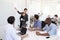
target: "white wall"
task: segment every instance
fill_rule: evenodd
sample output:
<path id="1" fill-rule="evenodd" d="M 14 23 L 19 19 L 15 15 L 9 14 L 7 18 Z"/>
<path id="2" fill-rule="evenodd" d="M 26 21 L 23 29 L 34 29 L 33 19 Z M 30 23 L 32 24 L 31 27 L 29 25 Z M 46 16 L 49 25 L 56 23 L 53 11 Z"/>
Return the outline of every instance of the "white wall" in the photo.
<path id="1" fill-rule="evenodd" d="M 19 16 L 20 16 L 16 11 L 15 9 L 14 11 L 14 7 L 18 7 L 16 8 L 20 11 L 23 11 L 23 7 L 24 9 L 26 7 L 25 2 L 24 0 L 0 0 L 0 38 L 2 38 L 3 28 L 4 30 L 4 25 L 8 24 L 7 23 L 7 18 L 12 15 L 15 16 L 16 20 L 15 25 L 16 23 L 16 27 L 19 27 L 17 26 L 19 23 Z"/>
<path id="2" fill-rule="evenodd" d="M 59 1 L 60 1 L 60 0 L 34 0 L 30 0 L 29 6 L 27 7 L 29 7 L 29 11 L 31 15 L 34 14 L 41 12 L 40 13 L 42 12 L 43 13 L 43 17 L 42 15 L 40 19 L 43 20 L 49 15 L 52 17 L 56 14 L 60 17 L 60 3 Z M 59 2 L 59 3 L 58 3 L 58 2 Z"/>

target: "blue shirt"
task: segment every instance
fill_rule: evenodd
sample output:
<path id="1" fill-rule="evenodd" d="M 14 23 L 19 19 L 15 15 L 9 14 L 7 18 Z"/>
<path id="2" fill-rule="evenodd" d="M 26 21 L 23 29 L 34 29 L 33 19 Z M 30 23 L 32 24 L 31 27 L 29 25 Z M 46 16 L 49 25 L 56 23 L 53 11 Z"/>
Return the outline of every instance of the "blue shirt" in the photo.
<path id="1" fill-rule="evenodd" d="M 37 21 L 34 21 L 34 28 L 40 28 L 41 30 L 41 23 L 43 23 L 39 20 L 35 20 Z"/>
<path id="2" fill-rule="evenodd" d="M 47 23 L 43 29 L 45 31 L 47 31 L 50 36 L 58 34 L 57 33 L 57 26 L 55 24 L 51 23 L 48 27 L 48 25 Z"/>

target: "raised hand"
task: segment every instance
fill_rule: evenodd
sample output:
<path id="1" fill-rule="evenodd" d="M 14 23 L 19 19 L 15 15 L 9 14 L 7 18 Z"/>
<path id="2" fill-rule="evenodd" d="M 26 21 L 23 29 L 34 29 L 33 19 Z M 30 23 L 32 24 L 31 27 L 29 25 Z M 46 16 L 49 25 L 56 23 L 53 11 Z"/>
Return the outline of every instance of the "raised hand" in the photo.
<path id="1" fill-rule="evenodd" d="M 14 8 L 17 12 L 18 11 L 16 7 Z"/>

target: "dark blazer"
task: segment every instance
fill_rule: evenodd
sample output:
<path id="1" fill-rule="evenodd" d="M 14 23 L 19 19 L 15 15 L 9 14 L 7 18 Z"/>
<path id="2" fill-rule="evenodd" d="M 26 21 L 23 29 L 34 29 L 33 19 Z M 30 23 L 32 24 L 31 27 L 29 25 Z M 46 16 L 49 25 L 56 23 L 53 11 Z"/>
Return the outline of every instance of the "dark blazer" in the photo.
<path id="1" fill-rule="evenodd" d="M 26 22 L 28 21 L 28 15 L 26 13 L 24 17 L 23 14 L 25 12 L 21 12 L 17 11 L 20 15 L 21 13 L 20 20 L 20 29 L 22 27 L 26 27 L 27 26 Z M 22 17 L 23 20 L 21 20 Z"/>
<path id="2" fill-rule="evenodd" d="M 21 22 L 22 20 L 21 19 L 22 17 L 25 21 L 23 22 L 27 22 L 28 20 L 28 15 L 26 13 L 25 16 L 21 15 L 25 12 L 21 12 L 17 11 L 20 15 L 21 13 L 20 20 Z"/>

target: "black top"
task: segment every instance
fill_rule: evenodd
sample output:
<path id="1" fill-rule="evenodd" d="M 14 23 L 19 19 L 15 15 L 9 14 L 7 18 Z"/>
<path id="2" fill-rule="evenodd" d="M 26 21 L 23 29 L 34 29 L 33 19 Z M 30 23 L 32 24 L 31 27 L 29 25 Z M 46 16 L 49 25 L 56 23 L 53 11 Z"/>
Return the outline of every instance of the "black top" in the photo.
<path id="1" fill-rule="evenodd" d="M 21 18 L 25 20 L 24 21 L 25 22 L 29 21 L 28 20 L 28 15 L 26 13 L 25 16 L 21 15 L 25 12 L 21 12 L 17 11 L 20 15 L 21 13 L 20 19 L 20 21 L 22 21 Z"/>

